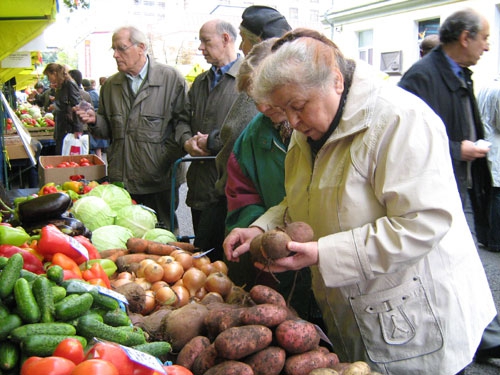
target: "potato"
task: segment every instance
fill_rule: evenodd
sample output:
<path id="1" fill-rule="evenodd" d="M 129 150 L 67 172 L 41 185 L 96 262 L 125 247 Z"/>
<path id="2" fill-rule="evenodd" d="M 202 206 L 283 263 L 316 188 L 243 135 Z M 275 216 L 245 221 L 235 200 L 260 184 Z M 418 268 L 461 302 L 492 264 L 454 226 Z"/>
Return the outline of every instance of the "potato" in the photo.
<path id="1" fill-rule="evenodd" d="M 208 346 L 200 353 L 198 357 L 196 357 L 193 363 L 191 371 L 192 371 L 194 375 L 202 375 L 209 369 L 213 367 L 217 364 L 221 362 L 217 356 L 217 352 L 213 343 Z"/>
<path id="2" fill-rule="evenodd" d="M 252 368 L 248 365 L 242 362 L 231 360 L 229 361 L 225 361 L 211 368 L 203 374 L 205 375 L 254 375 Z"/>
<path id="3" fill-rule="evenodd" d="M 260 325 L 245 325 L 247 326 L 233 327 L 222 332 L 215 338 L 214 343 L 218 356 L 227 359 L 232 359 L 237 360 L 261 350 L 270 345 L 272 338 L 272 331 L 267 327 Z"/>
<path id="4" fill-rule="evenodd" d="M 313 350 L 307 352 L 293 355 L 288 357 L 285 362 L 284 371 L 284 375 L 300 375 L 309 374 L 312 370 L 326 367 L 327 360 L 324 353 L 319 350 Z"/>
<path id="5" fill-rule="evenodd" d="M 283 296 L 279 292 L 275 290 L 270 287 L 262 285 L 256 285 L 251 288 L 249 293 L 251 298 L 256 304 L 268 303 L 283 306 L 287 306 L 286 302 Z"/>
<path id="6" fill-rule="evenodd" d="M 234 305 L 221 304 L 218 308 L 209 309 L 204 321 L 207 331 L 208 337 L 213 340 L 219 333 L 229 328 L 234 327 L 241 325 L 241 316 L 245 308 L 241 308 L 229 307 Z M 210 307 L 212 304 L 208 306 Z"/>
<path id="7" fill-rule="evenodd" d="M 288 314 L 288 309 L 282 306 L 274 304 L 260 304 L 252 307 L 248 307 L 244 309 L 241 315 L 241 322 L 245 325 L 263 325 L 268 327 L 272 327 L 276 326 L 281 323 L 287 318 Z"/>
<path id="8" fill-rule="evenodd" d="M 308 375 L 338 375 L 340 374 L 336 371 L 330 368 L 319 368 L 311 371 Z"/>
<path id="9" fill-rule="evenodd" d="M 270 346 L 265 348 L 258 352 L 251 355 L 244 359 L 245 363 L 251 366 L 255 375 L 279 375 L 284 366 L 286 358 L 286 354 L 285 350 L 279 347 L 275 346 Z"/>
<path id="10" fill-rule="evenodd" d="M 189 341 L 181 350 L 178 355 L 176 360 L 176 364 L 181 365 L 191 370 L 194 362 L 197 357 L 202 353 L 204 349 L 210 345 L 210 342 L 208 338 L 204 336 L 196 336 Z"/>
<path id="11" fill-rule="evenodd" d="M 371 374 L 371 370 L 369 366 L 366 362 L 360 361 L 356 361 L 358 362 L 354 362 L 351 364 L 344 370 L 343 375 L 369 375 Z"/>
<path id="12" fill-rule="evenodd" d="M 279 346 L 285 349 L 288 353 L 295 354 L 303 353 L 317 348 L 320 341 L 320 336 L 314 324 L 299 318 L 298 320 L 286 320 L 277 326 L 275 333 L 276 340 Z"/>
<path id="13" fill-rule="evenodd" d="M 198 303 L 190 303 L 172 311 L 163 322 L 164 341 L 168 341 L 172 345 L 172 349 L 176 352 L 180 351 L 191 339 L 197 336 L 206 336 L 206 329 L 204 324 L 205 318 L 208 313 L 206 306 Z"/>

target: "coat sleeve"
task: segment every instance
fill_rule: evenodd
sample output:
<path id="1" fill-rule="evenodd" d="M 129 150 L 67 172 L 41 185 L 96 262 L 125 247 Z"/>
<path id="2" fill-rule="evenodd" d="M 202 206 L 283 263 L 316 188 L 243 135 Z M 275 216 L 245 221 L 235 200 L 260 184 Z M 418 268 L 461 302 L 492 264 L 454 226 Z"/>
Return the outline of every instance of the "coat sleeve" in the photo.
<path id="1" fill-rule="evenodd" d="M 68 81 L 68 104 L 71 108 L 79 104 L 81 100 L 81 94 L 79 89 L 77 85 L 72 81 Z M 70 128 L 72 133 L 79 132 L 83 132 L 84 128 L 84 123 L 77 118 L 79 116 L 73 115 L 70 122 L 71 126 Z"/>
<path id="2" fill-rule="evenodd" d="M 418 69 L 411 69 L 404 74 L 398 85 L 407 91 L 411 92 L 425 102 L 428 106 L 432 108 L 436 114 L 442 118 L 440 111 L 439 99 L 434 82 L 435 77 L 423 71 Z M 461 160 L 461 142 L 449 140 L 449 147 L 452 158 L 456 160 Z"/>
<path id="3" fill-rule="evenodd" d="M 225 191 L 227 199 L 228 208 L 228 212 L 226 220 L 226 226 L 228 230 L 238 227 L 243 228 L 247 227 L 255 220 L 265 212 L 265 208 L 260 196 L 251 179 L 246 176 L 243 172 L 234 153 L 231 153 L 227 165 L 227 172 L 228 176 Z"/>

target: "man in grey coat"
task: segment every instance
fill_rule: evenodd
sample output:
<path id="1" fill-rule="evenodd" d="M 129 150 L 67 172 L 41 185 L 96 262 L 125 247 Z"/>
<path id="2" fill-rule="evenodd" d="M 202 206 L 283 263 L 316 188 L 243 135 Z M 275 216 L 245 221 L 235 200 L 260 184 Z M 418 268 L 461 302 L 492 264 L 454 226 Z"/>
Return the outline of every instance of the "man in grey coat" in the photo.
<path id="1" fill-rule="evenodd" d="M 189 120 L 186 112 L 187 92 L 187 82 L 175 68 L 153 61 L 147 53 L 148 45 L 146 35 L 134 27 L 122 27 L 113 33 L 112 42 L 113 55 L 119 72 L 108 78 L 101 90 L 97 116 L 92 110 L 87 113 L 77 112 L 89 126 L 89 131 L 95 138 L 109 139 L 110 143 L 107 152 L 109 182 L 121 182 L 136 202 L 151 208 L 155 211 L 159 221 L 166 226 L 170 223 L 171 171 L 173 163 L 177 158 L 183 155 L 178 144 L 174 141 L 172 133 L 177 122 Z"/>

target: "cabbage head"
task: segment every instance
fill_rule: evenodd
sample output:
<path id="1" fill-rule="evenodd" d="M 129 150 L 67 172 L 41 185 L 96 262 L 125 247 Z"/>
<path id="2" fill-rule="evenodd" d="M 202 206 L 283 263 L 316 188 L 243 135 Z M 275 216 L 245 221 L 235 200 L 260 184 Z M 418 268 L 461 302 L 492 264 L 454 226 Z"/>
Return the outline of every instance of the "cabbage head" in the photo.
<path id="1" fill-rule="evenodd" d="M 94 196 L 83 196 L 73 203 L 71 210 L 75 218 L 79 220 L 92 232 L 96 229 L 103 226 L 114 224 L 116 214 L 102 198 Z"/>
<path id="2" fill-rule="evenodd" d="M 92 234 L 91 241 L 98 251 L 102 251 L 110 249 L 126 249 L 127 240 L 133 236 L 132 232 L 128 229 L 121 226 L 115 225 L 108 225 L 96 229 Z"/>
<path id="3" fill-rule="evenodd" d="M 149 230 L 145 232 L 142 238 L 144 239 L 162 243 L 166 244 L 170 242 L 174 242 L 178 240 L 177 239 L 175 235 L 171 232 L 165 229 L 159 228 L 155 228 Z"/>
<path id="4" fill-rule="evenodd" d="M 128 206 L 132 204 L 132 200 L 130 195 L 128 191 L 116 185 L 112 184 L 102 184 L 95 187 L 84 196 L 96 196 L 102 198 L 109 206 L 113 211 L 118 212 L 122 207 Z"/>
<path id="5" fill-rule="evenodd" d="M 122 208 L 118 212 L 115 220 L 115 224 L 122 226 L 131 230 L 134 236 L 141 239 L 145 232 L 151 229 L 155 228 L 157 222 L 157 218 L 154 212 L 150 208 L 140 205 L 131 205 Z"/>

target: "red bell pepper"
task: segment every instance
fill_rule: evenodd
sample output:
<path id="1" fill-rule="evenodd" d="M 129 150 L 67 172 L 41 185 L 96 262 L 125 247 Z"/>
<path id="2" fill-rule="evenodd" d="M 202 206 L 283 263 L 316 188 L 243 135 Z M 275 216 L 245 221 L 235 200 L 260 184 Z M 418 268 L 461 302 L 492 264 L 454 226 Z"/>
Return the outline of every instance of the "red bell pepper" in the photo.
<path id="1" fill-rule="evenodd" d="M 41 274 L 45 273 L 45 271 L 42 262 L 35 255 L 28 251 L 22 249 L 16 246 L 10 245 L 0 245 L 0 256 L 3 256 L 9 258 L 16 253 L 20 253 L 22 256 L 24 261 L 23 268 L 27 270 L 37 274 Z"/>
<path id="2" fill-rule="evenodd" d="M 100 253 L 97 249 L 91 242 L 88 238 L 82 235 L 77 235 L 79 236 L 73 236 L 73 238 L 77 240 L 80 243 L 87 249 L 89 257 L 89 260 L 96 259 L 101 259 Z"/>
<path id="3" fill-rule="evenodd" d="M 72 259 L 66 255 L 62 253 L 55 253 L 52 258 L 52 265 L 58 265 L 63 269 L 64 273 L 64 280 L 71 278 L 75 278 L 82 279 L 82 273 L 77 263 Z"/>
<path id="4" fill-rule="evenodd" d="M 42 227 L 40 239 L 39 238 L 37 249 L 38 253 L 42 255 L 46 260 L 51 261 L 54 254 L 61 253 L 72 259 L 78 264 L 79 264 L 89 259 L 89 253 L 85 246 L 72 237 L 63 233 L 53 224 L 49 224 Z"/>
<path id="5" fill-rule="evenodd" d="M 108 289 L 111 289 L 111 287 L 109 279 L 104 269 L 101 265 L 100 263 L 95 263 L 88 269 L 83 271 L 82 274 L 83 279 L 87 281 L 94 279 L 98 279 L 102 280 Z"/>

